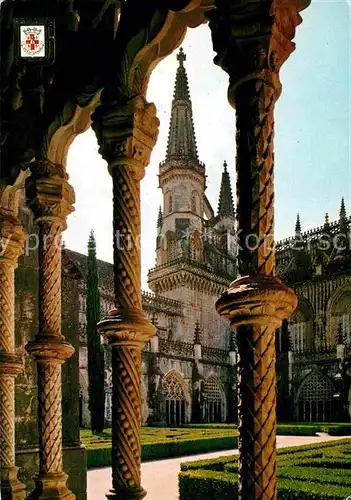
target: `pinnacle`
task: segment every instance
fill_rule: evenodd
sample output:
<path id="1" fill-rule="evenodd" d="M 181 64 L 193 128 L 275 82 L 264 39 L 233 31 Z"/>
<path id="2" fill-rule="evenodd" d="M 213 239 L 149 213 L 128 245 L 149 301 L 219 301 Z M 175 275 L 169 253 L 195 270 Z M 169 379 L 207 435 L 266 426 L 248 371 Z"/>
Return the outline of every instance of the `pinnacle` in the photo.
<path id="1" fill-rule="evenodd" d="M 302 230 L 301 225 L 299 213 L 298 212 L 295 226 L 295 234 L 301 234 Z"/>
<path id="2" fill-rule="evenodd" d="M 345 204 L 344 197 L 342 197 L 341 202 L 339 214 L 339 219 L 341 220 L 345 220 L 347 217 L 346 209 Z"/>
<path id="3" fill-rule="evenodd" d="M 329 214 L 327 213 L 325 213 L 325 219 L 324 226 L 325 228 L 329 228 L 330 225 L 329 220 Z"/>
<path id="4" fill-rule="evenodd" d="M 195 325 L 194 336 L 194 344 L 201 344 L 201 330 L 200 325 L 198 320 Z"/>
<path id="5" fill-rule="evenodd" d="M 159 209 L 157 221 L 157 227 L 160 228 L 162 227 L 163 216 L 162 212 L 161 205 L 159 205 Z"/>
<path id="6" fill-rule="evenodd" d="M 218 208 L 218 214 L 223 216 L 230 215 L 234 216 L 235 213 L 230 178 L 229 174 L 227 170 L 227 163 L 228 162 L 224 161 L 223 166 L 224 168 L 222 173 L 222 177 L 219 197 Z"/>

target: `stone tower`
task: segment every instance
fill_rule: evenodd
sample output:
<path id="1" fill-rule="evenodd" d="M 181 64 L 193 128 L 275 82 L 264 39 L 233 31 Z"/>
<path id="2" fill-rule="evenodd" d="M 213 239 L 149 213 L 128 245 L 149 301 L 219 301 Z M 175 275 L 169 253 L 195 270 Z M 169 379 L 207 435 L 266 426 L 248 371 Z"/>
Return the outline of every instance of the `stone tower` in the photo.
<path id="1" fill-rule="evenodd" d="M 181 48 L 177 56 L 179 64 L 176 75 L 167 147 L 165 160 L 159 165 L 159 185 L 163 194 L 163 211 L 160 206 L 157 222 L 156 267 L 149 272 L 148 280 L 150 288 L 156 293 L 185 303 L 185 321 L 173 334 L 175 339 L 192 342 L 195 327 L 198 321 L 203 331 L 203 341 L 205 345 L 220 347 L 228 347 L 229 339 L 228 327 L 216 313 L 214 305 L 217 298 L 235 276 L 235 253 L 229 244 L 234 234 L 234 207 L 229 175 L 225 163 L 220 192 L 217 217 L 205 195 L 206 183 L 205 165 L 199 160 L 196 142 L 191 101 L 186 70 L 184 64 L 186 57 Z"/>

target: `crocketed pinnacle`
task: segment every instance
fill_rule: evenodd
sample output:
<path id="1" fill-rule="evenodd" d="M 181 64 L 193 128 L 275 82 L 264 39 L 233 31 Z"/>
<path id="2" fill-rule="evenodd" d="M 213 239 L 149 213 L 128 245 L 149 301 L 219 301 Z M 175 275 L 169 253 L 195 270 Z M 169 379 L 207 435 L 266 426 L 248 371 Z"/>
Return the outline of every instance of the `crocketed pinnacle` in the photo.
<path id="1" fill-rule="evenodd" d="M 299 213 L 298 212 L 295 226 L 295 234 L 301 234 L 302 230 L 301 225 Z"/>
<path id="2" fill-rule="evenodd" d="M 194 335 L 194 344 L 201 344 L 201 330 L 200 326 L 199 321 L 197 321 L 195 326 Z"/>
<path id="3" fill-rule="evenodd" d="M 163 220 L 163 216 L 161 206 L 160 204 L 159 209 L 157 221 L 157 228 L 161 228 L 162 226 Z"/>
<path id="4" fill-rule="evenodd" d="M 344 197 L 342 197 L 339 214 L 339 223 L 342 229 L 343 228 L 346 226 L 347 226 L 347 216 L 345 204 L 344 199 Z"/>
<path id="5" fill-rule="evenodd" d="M 177 56 L 179 65 L 177 69 L 172 107 L 170 124 L 166 156 L 167 160 L 171 159 L 192 161 L 198 163 L 198 157 L 192 112 L 192 105 L 190 97 L 187 74 L 184 65 L 184 61 L 186 60 L 186 56 L 181 48 Z"/>
<path id="6" fill-rule="evenodd" d="M 229 174 L 227 170 L 227 164 L 224 160 L 224 169 L 222 173 L 221 185 L 220 190 L 218 206 L 218 215 L 226 216 L 235 214 L 234 210 L 234 206 L 231 186 Z"/>
<path id="7" fill-rule="evenodd" d="M 327 213 L 325 213 L 324 229 L 327 230 L 331 229 L 330 228 L 329 218 L 329 214 Z"/>

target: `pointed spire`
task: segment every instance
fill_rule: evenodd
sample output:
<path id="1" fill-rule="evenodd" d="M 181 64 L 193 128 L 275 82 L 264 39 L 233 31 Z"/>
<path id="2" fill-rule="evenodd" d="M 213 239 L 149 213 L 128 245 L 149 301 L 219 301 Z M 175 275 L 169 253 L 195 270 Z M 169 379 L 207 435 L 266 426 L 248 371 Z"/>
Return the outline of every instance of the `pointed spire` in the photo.
<path id="1" fill-rule="evenodd" d="M 327 230 L 331 229 L 330 228 L 329 215 L 330 214 L 326 213 L 325 214 L 324 229 Z"/>
<path id="2" fill-rule="evenodd" d="M 345 204 L 344 197 L 342 197 L 341 202 L 340 210 L 339 212 L 339 216 L 340 220 L 342 219 L 346 219 L 347 217 L 346 209 Z"/>
<path id="3" fill-rule="evenodd" d="M 195 325 L 194 336 L 194 344 L 201 344 L 201 330 L 200 325 L 198 320 Z"/>
<path id="4" fill-rule="evenodd" d="M 227 164 L 224 160 L 224 169 L 222 173 L 222 177 L 219 197 L 218 208 L 218 215 L 224 215 L 222 216 L 230 215 L 234 215 L 235 214 L 234 210 L 234 206 L 231 185 L 229 174 L 227 170 Z"/>
<path id="5" fill-rule="evenodd" d="M 159 209 L 157 221 L 157 228 L 161 228 L 163 223 L 163 216 L 162 212 L 161 205 L 159 205 Z"/>
<path id="6" fill-rule="evenodd" d="M 192 106 L 188 83 L 188 79 L 184 63 L 186 56 L 181 47 L 177 57 L 179 64 L 176 75 L 169 132 L 166 156 L 166 159 L 183 160 L 190 161 L 198 164 L 198 157 L 192 112 Z"/>
<path id="7" fill-rule="evenodd" d="M 297 217 L 295 227 L 295 234 L 301 234 L 302 232 L 301 224 L 300 219 L 299 213 L 297 213 Z"/>

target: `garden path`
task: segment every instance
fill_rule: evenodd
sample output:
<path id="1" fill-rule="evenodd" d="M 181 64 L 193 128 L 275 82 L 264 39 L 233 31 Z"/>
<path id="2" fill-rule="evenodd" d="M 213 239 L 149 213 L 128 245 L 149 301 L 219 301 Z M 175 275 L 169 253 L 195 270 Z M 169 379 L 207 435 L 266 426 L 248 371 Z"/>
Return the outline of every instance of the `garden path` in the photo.
<path id="1" fill-rule="evenodd" d="M 224 456 L 238 453 L 237 449 L 235 450 L 227 450 L 198 455 L 194 455 L 157 461 L 147 462 L 142 464 L 142 485 L 148 493 L 144 500 L 178 500 L 178 474 L 180 470 L 180 464 L 183 462 Z M 87 500 L 105 500 L 105 495 L 111 486 L 111 467 L 88 470 L 87 479 Z M 277 447 L 297 446 L 307 444 L 340 439 L 340 437 L 334 437 L 321 433 L 317 436 L 277 436 Z"/>

